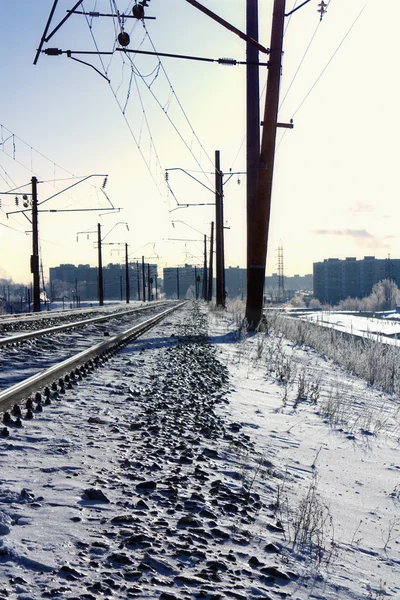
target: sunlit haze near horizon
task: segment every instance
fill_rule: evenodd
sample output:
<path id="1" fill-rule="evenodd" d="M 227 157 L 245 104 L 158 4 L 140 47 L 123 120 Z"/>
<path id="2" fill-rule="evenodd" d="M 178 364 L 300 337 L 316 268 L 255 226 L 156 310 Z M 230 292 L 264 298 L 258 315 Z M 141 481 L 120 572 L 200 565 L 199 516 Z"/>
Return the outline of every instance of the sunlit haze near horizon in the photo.
<path id="1" fill-rule="evenodd" d="M 36 66 L 33 62 L 54 1 L 15 0 L 1 5 L 0 189 L 0 277 L 28 284 L 30 275 L 31 234 L 30 211 L 22 212 L 22 194 L 29 194 L 32 175 L 38 177 L 40 256 L 46 278 L 49 268 L 65 263 L 97 265 L 96 236 L 98 222 L 104 239 L 103 264 L 122 262 L 125 258 L 123 243 L 128 243 L 130 259 L 157 262 L 160 267 L 202 263 L 203 239 L 214 219 L 214 153 L 219 149 L 224 177 L 225 265 L 246 267 L 246 71 L 246 67 L 120 52 L 116 40 L 121 24 L 130 37 L 129 49 L 218 59 L 225 57 L 246 61 L 246 43 L 184 0 L 149 0 L 144 22 L 73 14 L 43 47 L 72 51 L 71 57 L 40 55 Z M 397 29 L 400 18 L 400 5 L 392 2 L 387 12 L 378 0 L 330 0 L 322 22 L 317 11 L 319 1 L 312 0 L 286 19 L 279 116 L 281 123 L 294 122 L 294 129 L 278 129 L 267 267 L 267 276 L 278 270 L 278 247 L 282 245 L 285 275 L 312 273 L 313 263 L 331 257 L 400 257 L 397 239 L 399 217 L 397 151 L 400 126 L 397 118 L 400 90 L 397 80 Z M 246 0 L 202 0 L 202 4 L 245 32 Z M 131 14 L 133 1 L 84 0 L 78 10 Z M 259 42 L 269 48 L 273 0 L 259 2 Z M 73 0 L 59 0 L 50 28 L 54 28 L 74 5 Z M 260 67 L 262 121 L 267 67 Z M 286 13 L 302 2 L 287 0 Z M 101 210 L 114 206 L 121 211 Z M 69 187 L 90 175 L 85 182 Z"/>

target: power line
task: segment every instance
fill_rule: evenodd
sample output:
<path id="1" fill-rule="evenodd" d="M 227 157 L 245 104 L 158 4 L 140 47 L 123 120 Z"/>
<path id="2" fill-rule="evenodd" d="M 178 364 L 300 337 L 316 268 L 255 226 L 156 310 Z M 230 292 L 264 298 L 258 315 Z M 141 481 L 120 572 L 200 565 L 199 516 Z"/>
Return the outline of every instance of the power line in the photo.
<path id="1" fill-rule="evenodd" d="M 149 75 L 143 75 L 137 68 L 130 57 L 128 57 L 131 67 L 131 77 L 128 89 L 127 98 L 123 107 L 118 98 L 117 94 L 110 81 L 109 84 L 115 99 L 123 115 L 125 121 L 151 176 L 153 181 L 162 197 L 158 184 L 151 170 L 150 166 L 143 153 L 139 142 L 130 125 L 125 113 L 130 94 L 130 90 L 132 81 L 132 72 L 134 77 L 136 73 L 142 80 L 159 106 L 167 117 L 200 168 L 201 166 L 192 152 L 189 146 L 183 138 L 177 127 L 169 116 L 151 88 L 151 86 L 158 74 L 158 69 L 161 67 L 166 78 L 171 88 L 186 119 L 190 123 L 184 110 L 174 91 L 164 68 L 159 60 L 159 66 L 154 69 Z M 164 172 L 155 146 L 154 139 L 151 133 L 148 120 L 144 109 L 144 105 L 141 97 L 139 88 L 135 76 L 135 83 L 140 99 L 142 110 L 150 137 L 151 145 L 155 152 L 156 160 L 160 170 L 160 174 Z M 87 15 L 86 20 L 88 24 L 92 39 L 101 63 L 105 75 L 108 76 L 108 72 L 101 57 L 98 46 L 91 27 L 89 25 Z M 150 84 L 145 81 L 146 77 L 152 76 L 156 71 L 156 76 Z M 142 41 L 141 45 L 147 36 L 153 48 L 155 48 L 146 29 L 146 33 Z M 190 125 L 193 134 L 198 138 L 194 131 L 193 127 Z M 116 11 L 118 10 L 114 0 L 113 1 Z M 125 64 L 124 56 L 123 63 Z M 200 142 L 199 143 L 204 151 Z"/>
<path id="2" fill-rule="evenodd" d="M 346 39 L 354 27 L 360 17 L 366 6 L 366 3 L 360 11 L 343 38 L 337 47 L 325 66 L 313 84 L 300 104 L 293 114 L 292 118 L 295 116 L 309 96 L 323 75 L 343 44 Z"/>
<path id="3" fill-rule="evenodd" d="M 169 86 L 171 94 L 174 96 L 183 115 L 190 129 L 192 134 L 195 138 L 205 156 L 206 156 L 213 166 L 213 162 L 205 149 L 193 127 L 185 110 L 174 88 L 163 64 L 160 58 L 158 57 L 159 64 Z M 171 124 L 199 167 L 205 176 L 206 175 L 200 163 L 197 159 L 187 142 L 186 142 L 176 126 L 168 114 L 168 109 L 166 110 L 149 87 L 149 90 L 163 112 L 167 117 Z M 145 24 L 143 24 L 145 31 L 153 50 L 157 55 L 157 51 L 148 31 Z M 170 100 L 167 105 L 170 106 Z"/>
<path id="4" fill-rule="evenodd" d="M 47 161 L 52 164 L 52 166 L 62 170 L 72 176 L 75 175 L 69 171 L 47 157 L 42 153 L 34 148 L 29 144 L 9 130 L 7 127 L 0 123 L 0 131 L 1 137 L 0 146 L 4 147 L 3 148 L 2 152 L 17 162 L 21 166 L 32 173 L 33 173 L 33 170 L 17 160 L 15 156 L 17 149 L 15 141 L 18 141 L 29 149 L 36 154 Z M 5 151 L 5 145 L 7 141 L 13 138 L 13 157 Z M 5 139 L 3 137 L 3 130 L 10 135 Z"/>
<path id="5" fill-rule="evenodd" d="M 127 118 L 123 108 L 117 96 L 117 93 L 114 89 L 110 81 L 109 82 L 109 87 L 120 110 L 124 120 L 133 139 L 145 164 L 150 175 L 161 197 L 163 198 L 163 196 L 149 164 L 146 159 L 138 141 L 132 128 Z M 88 18 L 85 14 L 86 23 L 87 22 L 92 39 L 94 45 L 97 53 L 105 75 L 108 75 L 108 72 L 105 66 L 94 35 L 91 27 L 88 22 Z M 163 170 L 160 164 L 160 172 L 163 173 Z"/>
<path id="6" fill-rule="evenodd" d="M 299 105 L 292 115 L 292 120 L 297 113 L 306 101 L 327 69 L 348 36 L 354 27 L 364 10 L 367 5 L 367 2 L 362 8 L 348 30 L 342 39 L 329 59 L 319 75 L 316 79 Z M 282 142 L 288 130 L 285 130 L 277 146 L 277 150 Z"/>
<path id="7" fill-rule="evenodd" d="M 289 86 L 288 87 L 284 96 L 280 104 L 279 109 L 279 111 L 282 107 L 299 72 L 303 64 L 308 52 L 310 49 L 315 37 L 318 30 L 321 24 L 321 21 L 319 21 L 316 27 L 308 45 L 305 51 L 296 71 Z"/>

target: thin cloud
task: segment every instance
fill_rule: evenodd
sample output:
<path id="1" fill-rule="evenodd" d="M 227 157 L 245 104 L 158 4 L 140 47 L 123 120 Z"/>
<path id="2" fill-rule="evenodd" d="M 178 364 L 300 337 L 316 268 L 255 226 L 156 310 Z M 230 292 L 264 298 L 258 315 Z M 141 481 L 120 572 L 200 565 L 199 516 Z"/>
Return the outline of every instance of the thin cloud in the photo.
<path id="1" fill-rule="evenodd" d="M 358 229 L 360 230 L 352 229 L 334 230 L 332 229 L 320 229 L 313 232 L 318 235 L 343 236 L 366 239 L 375 239 L 374 236 L 364 229 Z"/>
<path id="2" fill-rule="evenodd" d="M 350 207 L 350 212 L 355 215 L 369 213 L 371 213 L 375 211 L 375 207 L 372 205 L 367 203 L 359 202 Z"/>

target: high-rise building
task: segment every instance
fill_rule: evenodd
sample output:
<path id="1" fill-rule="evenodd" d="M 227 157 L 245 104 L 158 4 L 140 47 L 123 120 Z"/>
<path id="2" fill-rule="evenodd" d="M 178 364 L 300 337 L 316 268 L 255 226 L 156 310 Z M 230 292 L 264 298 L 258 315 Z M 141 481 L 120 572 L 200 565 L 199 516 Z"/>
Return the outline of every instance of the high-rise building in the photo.
<path id="1" fill-rule="evenodd" d="M 167 267 L 163 269 L 163 288 L 166 299 L 181 298 L 198 298 L 202 297 L 203 272 L 203 268 L 186 264 L 184 267 Z"/>
<path id="2" fill-rule="evenodd" d="M 81 301 L 88 300 L 96 300 L 98 296 L 98 268 L 85 264 L 76 265 L 70 264 L 62 264 L 56 267 L 50 268 L 50 290 L 49 294 L 52 299 L 59 298 L 65 298 L 71 301 L 77 296 Z M 143 300 L 143 271 L 144 273 L 146 301 L 149 293 L 148 285 L 149 273 L 151 281 L 150 288 L 150 297 L 154 300 L 156 293 L 156 284 L 158 273 L 156 264 L 144 264 L 144 270 L 141 262 L 130 262 L 129 267 L 130 300 Z M 103 287 L 105 300 L 124 300 L 126 296 L 126 279 L 125 264 L 115 264 L 111 263 L 103 267 Z"/>
<path id="3" fill-rule="evenodd" d="M 359 261 L 354 257 L 348 257 L 343 260 L 336 258 L 329 258 L 313 264 L 313 274 L 314 296 L 323 303 L 336 304 L 347 297 L 362 298 L 370 295 L 375 284 L 384 279 L 392 279 L 400 288 L 400 259 L 377 259 L 373 256 L 366 256 Z"/>

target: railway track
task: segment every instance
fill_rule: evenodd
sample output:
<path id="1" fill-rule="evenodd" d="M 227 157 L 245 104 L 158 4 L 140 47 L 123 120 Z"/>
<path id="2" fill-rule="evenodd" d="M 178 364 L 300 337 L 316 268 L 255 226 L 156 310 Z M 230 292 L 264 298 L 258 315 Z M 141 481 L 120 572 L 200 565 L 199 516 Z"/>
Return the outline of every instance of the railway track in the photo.
<path id="1" fill-rule="evenodd" d="M 85 376 L 100 366 L 120 349 L 156 325 L 172 312 L 183 306 L 186 302 L 181 302 L 111 337 L 65 359 L 15 384 L 0 392 L 0 413 L 2 413 L 3 427 L 0 431 L 1 436 L 9 436 L 8 426 L 12 424 L 21 427 L 23 418 L 33 418 L 33 411 L 42 411 L 44 405 L 51 403 L 52 399 L 57 398 Z M 24 415 L 19 404 L 25 400 L 26 411 Z"/>
<path id="2" fill-rule="evenodd" d="M 71 320 L 71 316 L 65 315 L 55 319 L 51 318 L 49 323 L 64 321 L 62 325 L 52 325 L 48 327 L 41 328 L 36 326 L 32 328 L 25 326 L 23 327 L 24 331 L 10 336 L 0 337 L 0 348 L 11 345 L 18 344 L 31 339 L 37 339 L 43 336 L 53 335 L 57 333 L 89 325 L 104 323 L 113 319 L 121 319 L 128 316 L 137 314 L 138 315 L 170 304 L 170 302 L 162 302 L 155 304 L 150 304 L 139 307 L 109 312 L 100 316 L 94 316 L 87 318 L 89 315 L 74 314 L 72 317 L 79 320 Z M 48 321 L 40 321 L 39 325 L 48 324 Z M 25 324 L 32 325 L 31 321 L 22 321 Z M 98 315 L 98 311 L 90 314 Z"/>
<path id="3" fill-rule="evenodd" d="M 88 320 L 98 317 L 111 318 L 120 314 L 122 315 L 138 311 L 144 311 L 164 305 L 170 304 L 170 301 L 156 301 L 154 302 L 127 307 L 127 305 L 119 306 L 111 306 L 95 307 L 64 311 L 54 311 L 7 316 L 0 316 L 0 335 L 6 335 L 12 332 L 34 331 L 49 327 L 76 322 Z"/>

